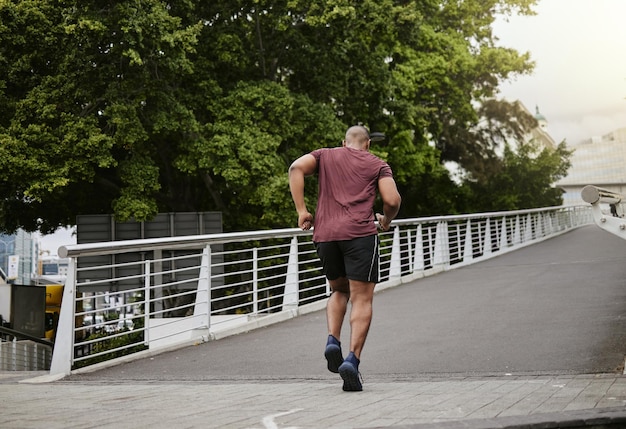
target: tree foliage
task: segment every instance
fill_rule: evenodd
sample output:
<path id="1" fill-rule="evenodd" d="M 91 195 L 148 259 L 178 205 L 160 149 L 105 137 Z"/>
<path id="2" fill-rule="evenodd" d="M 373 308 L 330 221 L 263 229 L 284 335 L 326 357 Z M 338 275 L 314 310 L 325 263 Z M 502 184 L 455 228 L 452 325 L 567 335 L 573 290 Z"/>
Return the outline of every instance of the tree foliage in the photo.
<path id="1" fill-rule="evenodd" d="M 570 166 L 571 151 L 567 149 L 564 142 L 560 143 L 555 150 L 540 147 L 535 140 L 531 140 L 522 144 L 514 151 L 508 144 L 505 147 L 501 169 L 487 181 L 477 182 L 469 182 L 465 184 L 471 196 L 469 210 L 478 212 L 491 211 L 517 210 L 541 207 L 557 206 L 562 204 L 562 190 L 549 186 L 565 176 Z"/>
<path id="2" fill-rule="evenodd" d="M 450 179 L 443 162 L 456 161 L 478 184 L 494 178 L 503 162 L 495 150 L 507 138 L 521 134 L 528 125 L 514 108 L 496 100 L 500 82 L 533 70 L 529 55 L 498 45 L 490 27 L 497 15 L 531 14 L 535 0 L 421 0 L 327 0 L 320 2 L 297 0 L 234 0 L 162 2 L 158 0 L 0 1 L 0 230 L 11 231 L 20 228 L 50 232 L 61 225 L 72 224 L 78 214 L 114 213 L 118 220 L 147 220 L 160 211 L 223 211 L 226 230 L 294 226 L 294 211 L 288 195 L 286 170 L 295 158 L 318 147 L 338 145 L 347 126 L 360 123 L 389 136 L 385 142 L 374 144 L 372 150 L 389 161 L 404 197 L 402 216 L 453 212 L 467 205 L 468 194 Z M 314 203 L 315 186 L 307 183 L 307 199 Z"/>

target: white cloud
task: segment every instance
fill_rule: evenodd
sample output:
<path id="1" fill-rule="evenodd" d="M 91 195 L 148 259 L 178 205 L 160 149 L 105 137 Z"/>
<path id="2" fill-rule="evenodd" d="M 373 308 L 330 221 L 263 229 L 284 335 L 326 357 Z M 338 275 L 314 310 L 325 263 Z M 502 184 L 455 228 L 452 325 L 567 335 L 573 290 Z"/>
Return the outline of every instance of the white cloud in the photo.
<path id="1" fill-rule="evenodd" d="M 58 255 L 58 248 L 63 245 L 69 245 L 76 244 L 76 237 L 74 233 L 75 228 L 61 228 L 54 233 L 46 235 L 37 234 L 40 244 L 40 249 L 43 251 L 49 251 L 51 255 Z"/>
<path id="2" fill-rule="evenodd" d="M 499 45 L 514 48 L 521 52 L 529 51 L 536 64 L 534 73 L 501 86 L 502 95 L 509 100 L 521 100 L 533 113 L 536 105 L 549 122 L 549 132 L 558 143 L 564 139 L 571 145 L 593 136 L 602 135 L 626 126 L 626 26 L 623 21 L 626 14 L 626 0 L 542 0 L 535 9 L 538 14 L 532 17 L 514 17 L 507 23 L 500 19 L 494 24 L 494 32 L 500 40 Z"/>

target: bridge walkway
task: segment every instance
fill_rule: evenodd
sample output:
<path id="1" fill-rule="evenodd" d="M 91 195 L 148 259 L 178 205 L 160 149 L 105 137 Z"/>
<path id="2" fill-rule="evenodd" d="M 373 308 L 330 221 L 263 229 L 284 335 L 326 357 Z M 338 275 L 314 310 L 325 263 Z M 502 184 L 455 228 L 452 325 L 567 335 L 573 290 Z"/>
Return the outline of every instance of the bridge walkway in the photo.
<path id="1" fill-rule="evenodd" d="M 626 349 L 626 241 L 593 226 L 585 226 L 551 239 L 472 265 L 458 268 L 382 291 L 375 296 L 374 320 L 362 357 L 363 393 L 342 392 L 340 379 L 326 370 L 322 354 L 326 333 L 324 311 L 318 311 L 272 326 L 87 373 L 72 375 L 54 383 L 39 384 L 32 374 L 3 374 L 0 378 L 0 428 L 108 427 L 299 428 L 432 428 L 626 427 L 626 378 L 623 374 Z M 347 328 L 341 338 L 347 343 Z"/>

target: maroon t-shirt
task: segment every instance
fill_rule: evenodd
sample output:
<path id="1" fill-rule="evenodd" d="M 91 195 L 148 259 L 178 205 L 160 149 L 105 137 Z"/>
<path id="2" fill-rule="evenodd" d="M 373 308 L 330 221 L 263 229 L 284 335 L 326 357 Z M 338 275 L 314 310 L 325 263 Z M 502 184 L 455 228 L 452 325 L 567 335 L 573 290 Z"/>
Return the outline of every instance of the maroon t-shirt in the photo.
<path id="1" fill-rule="evenodd" d="M 355 149 L 347 147 L 317 149 L 311 153 L 317 161 L 317 170 L 319 181 L 318 201 L 314 219 L 313 242 L 323 242 L 345 240 L 372 235 L 377 233 L 373 208 L 377 190 L 377 181 L 383 177 L 392 177 L 392 171 L 388 164 L 368 151 Z"/>

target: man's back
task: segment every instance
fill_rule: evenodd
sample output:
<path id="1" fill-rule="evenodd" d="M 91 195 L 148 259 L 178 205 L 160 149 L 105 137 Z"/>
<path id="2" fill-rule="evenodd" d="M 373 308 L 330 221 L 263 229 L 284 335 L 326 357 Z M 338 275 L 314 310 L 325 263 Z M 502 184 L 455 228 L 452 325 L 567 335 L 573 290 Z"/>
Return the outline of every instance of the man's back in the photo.
<path id="1" fill-rule="evenodd" d="M 320 242 L 344 240 L 376 234 L 376 228 L 374 221 L 373 207 L 376 196 L 378 180 L 383 177 L 392 177 L 392 172 L 389 166 L 383 161 L 369 152 L 348 147 L 339 147 L 330 149 L 321 149 L 311 152 L 317 162 L 317 169 L 319 180 L 319 192 L 318 201 L 315 217 L 314 241 Z"/>

